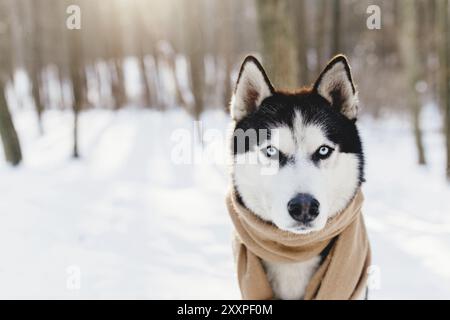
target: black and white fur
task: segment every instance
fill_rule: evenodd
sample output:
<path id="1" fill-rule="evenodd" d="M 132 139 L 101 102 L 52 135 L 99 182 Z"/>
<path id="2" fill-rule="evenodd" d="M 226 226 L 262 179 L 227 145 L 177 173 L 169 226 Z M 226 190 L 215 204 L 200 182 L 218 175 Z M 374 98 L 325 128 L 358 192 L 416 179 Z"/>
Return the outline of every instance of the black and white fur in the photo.
<path id="1" fill-rule="evenodd" d="M 356 123 L 358 108 L 357 94 L 347 59 L 340 55 L 332 59 L 320 75 L 312 88 L 307 88 L 294 92 L 284 92 L 275 89 L 258 60 L 251 56 L 247 57 L 241 67 L 230 109 L 233 121 L 232 154 L 233 158 L 232 177 L 234 185 L 242 204 L 264 220 L 272 223 L 280 229 L 301 234 L 312 232 L 322 229 L 329 218 L 335 215 L 347 206 L 364 180 L 364 160 L 362 146 Z M 276 298 L 283 299 L 299 299 L 303 298 L 307 283 L 319 265 L 325 253 L 306 262 L 286 264 L 263 261 Z M 288 206 L 298 194 L 315 200 L 317 205 L 316 216 L 312 219 L 294 219 L 288 210 Z M 267 135 L 253 140 L 247 138 L 243 143 L 237 132 L 246 132 L 250 130 L 266 130 Z M 273 164 L 277 165 L 278 170 L 270 174 L 263 174 L 263 168 Z"/>

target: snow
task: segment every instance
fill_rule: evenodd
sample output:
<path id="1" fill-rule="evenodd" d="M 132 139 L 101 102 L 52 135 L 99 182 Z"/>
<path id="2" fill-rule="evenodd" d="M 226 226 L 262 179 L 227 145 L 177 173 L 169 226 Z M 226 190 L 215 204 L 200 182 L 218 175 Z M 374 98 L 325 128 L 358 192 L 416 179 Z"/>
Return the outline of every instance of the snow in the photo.
<path id="1" fill-rule="evenodd" d="M 416 165 L 416 154 L 414 142 L 407 120 L 389 119 L 377 122 L 364 121 L 361 125 L 368 163 L 367 182 L 364 188 L 366 198 L 365 209 L 366 219 L 372 243 L 375 264 L 380 267 L 380 290 L 372 290 L 372 298 L 401 299 L 450 299 L 450 187 L 445 179 L 445 141 L 440 129 L 441 119 L 433 107 L 429 105 L 425 110 L 423 117 L 425 125 L 425 143 L 429 166 L 421 168 Z"/>
<path id="2" fill-rule="evenodd" d="M 96 110 L 83 112 L 80 119 L 80 142 L 81 160 L 71 160 L 72 115 L 67 112 L 51 110 L 44 114 L 45 135 L 39 136 L 35 114 L 27 109 L 15 110 L 14 117 L 22 143 L 25 161 L 20 168 L 11 168 L 0 159 L 0 250 L 2 257 L 0 264 L 0 298 L 51 298 L 74 299 L 82 298 L 169 299 L 227 299 L 240 298 L 235 274 L 230 242 L 232 227 L 226 212 L 224 200 L 228 182 L 228 170 L 226 164 L 226 133 L 228 118 L 222 111 L 208 111 L 202 117 L 201 128 L 209 137 L 204 143 L 205 152 L 221 161 L 196 161 L 193 165 L 173 162 L 174 132 L 188 132 L 194 157 L 201 152 L 198 134 L 192 131 L 199 126 L 183 111 L 172 109 L 164 113 L 136 108 L 128 108 L 123 111 Z M 366 150 L 368 164 L 364 211 L 373 249 L 375 284 L 370 295 L 373 299 L 411 299 L 450 298 L 450 188 L 444 180 L 444 140 L 439 131 L 438 117 L 429 107 L 424 117 L 427 123 L 425 139 L 430 165 L 424 168 L 416 166 L 413 139 L 406 121 L 388 116 L 379 122 L 365 117 L 360 124 Z M 73 281 L 79 271 L 79 288 Z"/>

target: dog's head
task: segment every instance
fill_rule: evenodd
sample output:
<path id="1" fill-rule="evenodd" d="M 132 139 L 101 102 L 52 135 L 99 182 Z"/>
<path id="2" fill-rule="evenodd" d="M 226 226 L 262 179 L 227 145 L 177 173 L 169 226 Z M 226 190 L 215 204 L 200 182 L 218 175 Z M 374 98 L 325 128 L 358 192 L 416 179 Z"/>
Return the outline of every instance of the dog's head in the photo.
<path id="1" fill-rule="evenodd" d="M 246 57 L 242 65 L 230 107 L 233 123 L 232 151 L 233 161 L 232 176 L 234 185 L 243 204 L 261 218 L 274 224 L 281 229 L 297 233 L 306 233 L 322 229 L 329 218 L 346 207 L 363 181 L 363 166 L 364 162 L 361 142 L 355 122 L 358 110 L 357 94 L 347 59 L 343 56 L 337 56 L 327 65 L 313 86 L 294 93 L 288 93 L 274 89 L 262 66 L 255 57 Z"/>

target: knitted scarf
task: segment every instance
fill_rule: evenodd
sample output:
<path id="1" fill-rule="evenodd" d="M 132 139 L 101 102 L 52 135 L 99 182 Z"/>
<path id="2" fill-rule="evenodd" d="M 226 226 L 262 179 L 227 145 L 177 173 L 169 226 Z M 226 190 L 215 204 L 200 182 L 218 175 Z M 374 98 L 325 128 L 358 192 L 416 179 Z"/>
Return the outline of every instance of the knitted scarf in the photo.
<path id="1" fill-rule="evenodd" d="M 236 230 L 234 248 L 237 264 L 237 272 L 242 298 L 251 300 L 262 299 L 273 299 L 273 292 L 260 259 L 268 261 L 284 263 L 302 262 L 319 255 L 330 243 L 334 239 L 331 249 L 320 265 L 307 286 L 304 297 L 305 300 L 340 300 L 357 299 L 361 297 L 366 286 L 367 270 L 370 264 L 370 247 L 361 209 L 364 198 L 360 189 L 345 210 L 329 219 L 325 227 L 321 230 L 305 234 L 296 234 L 281 230 L 270 223 L 264 221 L 239 203 L 233 189 L 228 195 L 226 201 L 229 213 Z"/>

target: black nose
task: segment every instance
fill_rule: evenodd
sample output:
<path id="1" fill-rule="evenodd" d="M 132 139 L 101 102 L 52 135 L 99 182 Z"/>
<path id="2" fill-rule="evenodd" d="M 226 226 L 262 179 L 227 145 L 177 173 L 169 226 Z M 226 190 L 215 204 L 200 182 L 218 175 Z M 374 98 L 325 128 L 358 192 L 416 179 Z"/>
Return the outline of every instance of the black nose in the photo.
<path id="1" fill-rule="evenodd" d="M 318 216 L 320 203 L 314 198 L 308 194 L 298 194 L 289 201 L 287 207 L 288 207 L 288 211 L 292 218 L 297 221 L 304 223 L 308 223 L 314 220 Z"/>

